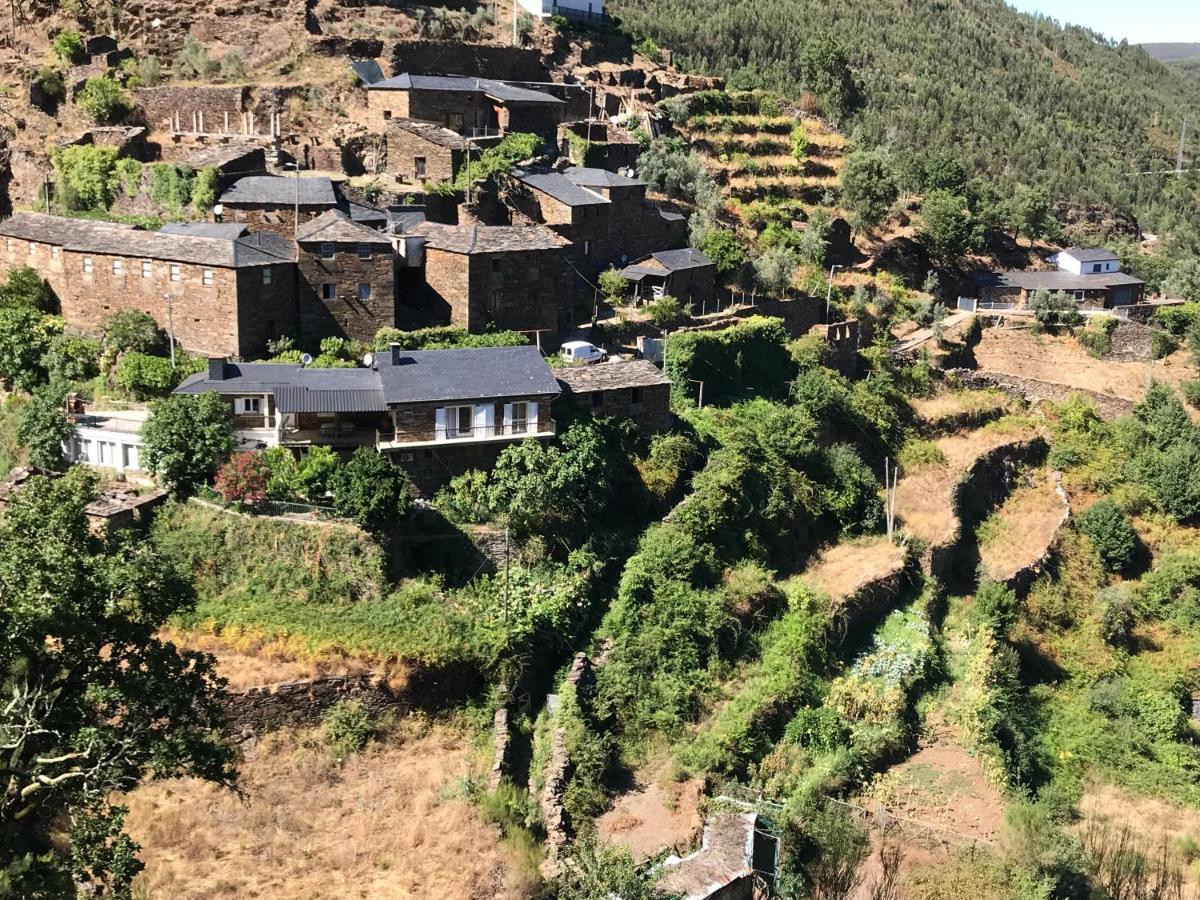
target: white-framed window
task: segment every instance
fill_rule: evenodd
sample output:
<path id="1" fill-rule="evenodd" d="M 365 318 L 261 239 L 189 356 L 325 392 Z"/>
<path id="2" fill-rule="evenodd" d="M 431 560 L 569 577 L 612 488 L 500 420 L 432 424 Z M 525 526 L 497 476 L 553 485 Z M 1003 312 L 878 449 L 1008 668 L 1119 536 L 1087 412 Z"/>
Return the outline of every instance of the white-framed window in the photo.
<path id="1" fill-rule="evenodd" d="M 86 274 L 91 274 L 93 271 L 93 259 L 89 256 L 84 256 L 82 260 L 82 271 Z"/>
<path id="2" fill-rule="evenodd" d="M 323 300 L 328 301 L 336 300 L 336 284 L 332 283 L 322 283 L 321 287 L 322 297 Z"/>
<path id="3" fill-rule="evenodd" d="M 153 271 L 152 261 L 144 260 L 141 263 L 141 274 L 143 278 L 148 278 L 152 277 Z"/>
<path id="4" fill-rule="evenodd" d="M 450 437 L 467 437 L 472 436 L 474 429 L 474 406 L 459 406 L 451 408 L 452 413 Z"/>
<path id="5" fill-rule="evenodd" d="M 208 286 L 214 285 L 214 272 L 210 269 L 204 269 L 202 272 L 202 284 Z"/>
<path id="6" fill-rule="evenodd" d="M 363 283 L 358 283 L 357 290 L 357 296 L 359 301 L 366 301 L 370 300 L 372 292 L 371 284 L 365 282 Z"/>
<path id="7" fill-rule="evenodd" d="M 58 246 L 52 245 L 50 249 L 51 249 L 51 259 L 58 259 L 60 255 L 60 249 Z"/>
<path id="8" fill-rule="evenodd" d="M 590 257 L 591 253 L 591 244 L 590 240 L 583 240 L 583 255 L 586 257 Z"/>
<path id="9" fill-rule="evenodd" d="M 257 397 L 241 397 L 235 399 L 235 412 L 238 414 L 258 414 L 261 410 L 261 398 Z"/>
<path id="10" fill-rule="evenodd" d="M 362 260 L 367 260 L 371 259 L 372 253 L 371 245 L 367 243 L 359 243 L 357 246 L 357 257 Z"/>
<path id="11" fill-rule="evenodd" d="M 169 277 L 172 282 L 177 282 L 181 281 L 181 264 L 170 264 Z"/>
<path id="12" fill-rule="evenodd" d="M 323 259 L 333 259 L 335 256 L 335 247 L 334 243 L 328 242 L 322 242 L 320 246 L 320 257 Z"/>
<path id="13" fill-rule="evenodd" d="M 28 245 L 28 256 L 36 256 L 37 246 L 36 242 L 30 241 Z"/>
<path id="14" fill-rule="evenodd" d="M 528 432 L 529 428 L 529 413 L 530 411 L 528 402 L 521 401 L 510 404 L 509 426 L 509 434 L 523 434 Z"/>
<path id="15" fill-rule="evenodd" d="M 112 261 L 112 274 L 118 276 L 123 275 L 123 261 L 119 258 L 114 258 Z"/>
<path id="16" fill-rule="evenodd" d="M 272 270 L 270 266 L 262 268 L 262 285 L 272 285 Z"/>

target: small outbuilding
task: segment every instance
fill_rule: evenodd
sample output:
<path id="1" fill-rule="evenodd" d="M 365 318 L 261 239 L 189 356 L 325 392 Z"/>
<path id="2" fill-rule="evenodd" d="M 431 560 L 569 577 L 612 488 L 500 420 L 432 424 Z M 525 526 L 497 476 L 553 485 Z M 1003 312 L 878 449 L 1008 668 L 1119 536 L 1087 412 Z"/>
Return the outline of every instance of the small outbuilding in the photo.
<path id="1" fill-rule="evenodd" d="M 706 255 L 696 248 L 685 248 L 652 253 L 630 264 L 621 271 L 622 276 L 634 285 L 634 300 L 652 300 L 668 295 L 693 304 L 698 307 L 713 302 L 716 292 L 716 266 Z"/>
<path id="2" fill-rule="evenodd" d="M 570 402 L 594 415 L 631 420 L 645 433 L 664 432 L 670 425 L 670 380 L 652 363 L 646 360 L 615 360 L 592 365 L 558 368 L 555 375 L 563 389 L 562 402 Z"/>

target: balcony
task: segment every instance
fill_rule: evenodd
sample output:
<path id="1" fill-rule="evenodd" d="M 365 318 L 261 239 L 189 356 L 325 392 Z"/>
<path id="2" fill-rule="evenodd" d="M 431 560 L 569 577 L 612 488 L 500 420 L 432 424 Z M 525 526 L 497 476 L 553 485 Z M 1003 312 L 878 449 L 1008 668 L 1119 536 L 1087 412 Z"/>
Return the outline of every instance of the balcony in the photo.
<path id="1" fill-rule="evenodd" d="M 330 422 L 322 424 L 319 428 L 284 428 L 281 437 L 281 443 L 290 446 L 302 446 L 321 445 L 351 448 L 370 444 L 376 440 L 377 432 L 373 427 L 365 426 L 352 422 Z"/>
<path id="2" fill-rule="evenodd" d="M 538 423 L 531 422 L 522 430 L 517 430 L 511 425 L 474 426 L 466 429 L 445 428 L 414 432 L 396 431 L 376 433 L 376 448 L 381 451 L 461 445 L 519 441 L 529 438 L 550 438 L 556 435 L 557 422 L 552 419 L 540 428 Z"/>

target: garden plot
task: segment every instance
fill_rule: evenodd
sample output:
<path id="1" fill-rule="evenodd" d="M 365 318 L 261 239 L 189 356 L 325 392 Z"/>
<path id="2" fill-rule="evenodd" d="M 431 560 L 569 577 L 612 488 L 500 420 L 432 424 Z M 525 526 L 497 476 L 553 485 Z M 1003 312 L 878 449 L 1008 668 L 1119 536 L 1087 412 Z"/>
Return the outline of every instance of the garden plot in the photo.
<path id="1" fill-rule="evenodd" d="M 1015 491 L 996 512 L 981 524 L 977 531 L 981 562 L 988 578 L 995 581 L 1006 582 L 1044 557 L 1068 512 L 1068 507 L 1057 483 L 1049 472 L 1039 471 L 1032 476 L 1031 482 Z"/>
<path id="2" fill-rule="evenodd" d="M 698 809 L 704 785 L 698 777 L 681 783 L 670 778 L 670 755 L 666 754 L 638 769 L 633 775 L 634 787 L 618 797 L 611 808 L 596 821 L 597 833 L 602 839 L 627 847 L 638 860 L 646 859 L 667 848 L 685 853 L 704 823 Z"/>
<path id="3" fill-rule="evenodd" d="M 835 605 L 854 597 L 870 585 L 899 574 L 905 566 L 905 551 L 901 545 L 889 543 L 883 536 L 840 543 L 823 552 L 804 570 L 800 577 L 808 585 L 831 599 Z"/>
<path id="4" fill-rule="evenodd" d="M 144 846 L 141 855 L 147 867 L 137 883 L 146 896 L 178 898 L 254 898 L 286 900 L 326 897 L 353 898 L 514 898 L 531 896 L 536 885 L 529 863 L 480 818 L 478 810 L 458 795 L 457 784 L 470 770 L 465 737 L 447 727 L 426 727 L 408 719 L 398 732 L 339 763 L 317 732 L 281 730 L 259 740 L 240 765 L 245 801 L 233 793 L 194 779 L 167 780 L 142 786 L 126 797 L 129 833 Z"/>

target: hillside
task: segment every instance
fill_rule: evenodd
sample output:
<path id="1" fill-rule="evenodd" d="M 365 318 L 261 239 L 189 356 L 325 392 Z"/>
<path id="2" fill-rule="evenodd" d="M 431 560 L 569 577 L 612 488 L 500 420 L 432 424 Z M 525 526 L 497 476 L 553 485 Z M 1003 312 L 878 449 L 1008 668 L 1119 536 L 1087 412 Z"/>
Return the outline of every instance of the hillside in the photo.
<path id="1" fill-rule="evenodd" d="M 805 89 L 861 143 L 889 147 L 905 168 L 930 150 L 952 149 L 973 174 L 989 176 L 1003 192 L 1022 182 L 1047 189 L 1053 197 L 1087 204 L 1106 203 L 1134 212 L 1142 226 L 1157 231 L 1185 218 L 1196 229 L 1195 185 L 1165 187 L 1162 178 L 1129 178 L 1129 173 L 1160 168 L 1173 159 L 1180 122 L 1200 101 L 1200 85 L 1154 60 L 1137 46 L 1111 44 L 1093 32 L 1018 13 L 998 0 L 972 0 L 962 3 L 851 0 L 833 5 L 812 0 L 793 0 L 768 6 L 743 0 L 723 4 L 712 0 L 618 0 L 612 5 L 627 29 L 673 51 L 677 66 L 728 76 L 731 87 L 768 86 L 792 95 Z"/>
<path id="2" fill-rule="evenodd" d="M 1140 45 L 1146 52 L 1152 58 L 1165 63 L 1180 62 L 1196 57 L 1200 57 L 1200 43 L 1190 42 L 1168 42 L 1166 43 L 1146 43 Z"/>

